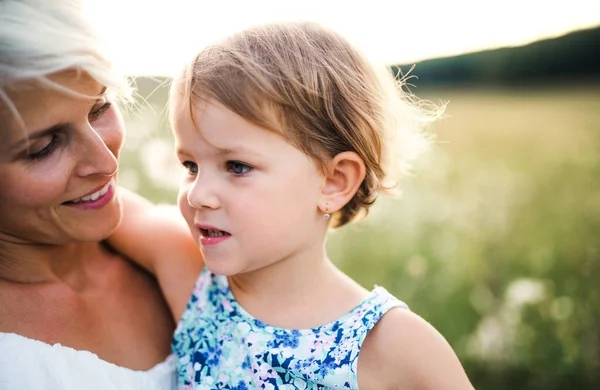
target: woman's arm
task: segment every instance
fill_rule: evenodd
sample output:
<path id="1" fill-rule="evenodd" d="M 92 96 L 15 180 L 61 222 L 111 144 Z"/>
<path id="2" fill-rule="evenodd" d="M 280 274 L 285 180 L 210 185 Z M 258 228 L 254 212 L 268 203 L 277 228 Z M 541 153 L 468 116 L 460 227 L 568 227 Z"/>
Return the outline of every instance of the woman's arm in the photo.
<path id="1" fill-rule="evenodd" d="M 162 291 L 176 321 L 180 318 L 184 311 L 196 280 L 203 266 L 202 256 L 197 244 L 193 240 L 186 222 L 175 207 L 167 206 L 156 206 L 140 196 L 123 188 L 119 188 L 119 196 L 122 203 L 123 217 L 120 225 L 108 240 L 109 244 L 156 276 Z"/>

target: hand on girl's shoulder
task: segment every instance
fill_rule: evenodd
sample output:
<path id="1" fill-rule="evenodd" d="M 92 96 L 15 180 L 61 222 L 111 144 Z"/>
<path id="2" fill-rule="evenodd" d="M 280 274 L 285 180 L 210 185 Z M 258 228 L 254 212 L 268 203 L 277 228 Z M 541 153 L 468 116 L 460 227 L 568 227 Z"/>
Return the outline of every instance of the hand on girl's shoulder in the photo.
<path id="1" fill-rule="evenodd" d="M 436 329 L 419 316 L 408 310 L 397 308 L 386 313 L 368 335 L 362 346 L 358 362 L 358 380 L 360 389 L 399 389 L 406 390 L 410 389 L 429 390 L 472 390 L 473 388 L 458 358 L 448 343 Z"/>

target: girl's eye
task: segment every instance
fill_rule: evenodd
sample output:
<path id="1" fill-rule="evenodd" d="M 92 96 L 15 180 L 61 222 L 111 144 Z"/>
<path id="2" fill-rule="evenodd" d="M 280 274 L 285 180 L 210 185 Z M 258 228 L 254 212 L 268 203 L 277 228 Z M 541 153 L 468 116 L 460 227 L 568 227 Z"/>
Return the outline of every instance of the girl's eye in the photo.
<path id="1" fill-rule="evenodd" d="M 51 138 L 47 144 L 37 151 L 29 154 L 28 158 L 32 160 L 37 160 L 42 159 L 50 155 L 56 148 L 58 146 L 59 140 L 58 136 L 55 134 L 47 136 Z"/>
<path id="2" fill-rule="evenodd" d="M 198 166 L 196 163 L 189 161 L 186 161 L 182 162 L 182 164 L 187 170 L 189 175 L 196 175 L 198 172 Z"/>
<path id="3" fill-rule="evenodd" d="M 89 121 L 92 122 L 96 120 L 100 117 L 102 116 L 102 114 L 109 110 L 112 105 L 112 103 L 107 101 L 103 99 L 102 102 L 94 106 L 90 112 L 88 118 L 89 116 Z"/>
<path id="4" fill-rule="evenodd" d="M 248 173 L 253 170 L 253 167 L 238 161 L 228 161 L 226 164 L 227 171 L 235 175 L 236 176 L 242 176 Z"/>

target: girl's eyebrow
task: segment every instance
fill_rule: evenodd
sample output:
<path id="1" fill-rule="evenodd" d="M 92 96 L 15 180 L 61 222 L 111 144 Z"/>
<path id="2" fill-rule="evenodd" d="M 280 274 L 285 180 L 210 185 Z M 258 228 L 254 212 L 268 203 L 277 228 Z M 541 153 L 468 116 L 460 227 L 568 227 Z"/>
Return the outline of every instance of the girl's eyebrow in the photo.
<path id="1" fill-rule="evenodd" d="M 250 149 L 242 145 L 238 145 L 232 148 L 217 148 L 219 152 L 219 154 L 225 155 L 238 154 L 245 154 L 258 155 L 260 154 L 255 151 Z"/>
<path id="2" fill-rule="evenodd" d="M 239 145 L 232 148 L 221 148 L 211 145 L 217 150 L 217 154 L 223 156 L 233 155 L 238 154 L 244 154 L 251 155 L 260 156 L 261 154 L 242 145 Z M 185 148 L 179 145 L 176 149 L 176 155 L 188 155 L 189 151 Z"/>

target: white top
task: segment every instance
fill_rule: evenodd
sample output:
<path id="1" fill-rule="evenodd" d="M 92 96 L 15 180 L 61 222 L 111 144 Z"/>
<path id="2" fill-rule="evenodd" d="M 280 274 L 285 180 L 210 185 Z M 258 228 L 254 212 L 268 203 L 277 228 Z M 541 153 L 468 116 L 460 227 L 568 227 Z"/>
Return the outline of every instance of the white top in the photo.
<path id="1" fill-rule="evenodd" d="M 17 390 L 30 389 L 61 390 L 172 390 L 176 388 L 175 364 L 173 355 L 147 371 L 138 371 L 116 365 L 101 359 L 95 354 L 88 351 L 77 350 L 57 344 L 52 345 L 12 333 L 0 333 L 0 390 Z"/>

